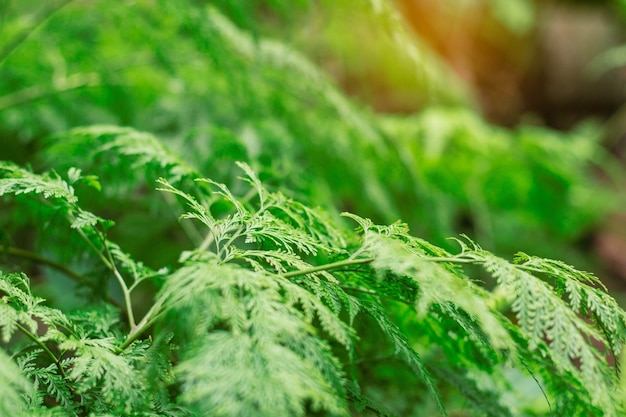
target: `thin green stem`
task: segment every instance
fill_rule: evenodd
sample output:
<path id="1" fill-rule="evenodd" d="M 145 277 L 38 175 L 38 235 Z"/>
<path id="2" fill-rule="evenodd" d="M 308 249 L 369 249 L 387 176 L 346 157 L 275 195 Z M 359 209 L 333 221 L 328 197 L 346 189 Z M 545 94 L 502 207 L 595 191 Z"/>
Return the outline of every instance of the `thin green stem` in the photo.
<path id="1" fill-rule="evenodd" d="M 348 266 L 373 263 L 374 259 L 372 258 L 364 258 L 360 259 L 350 259 L 317 266 L 305 269 L 287 272 L 279 275 L 285 278 L 304 275 Z"/>
<path id="2" fill-rule="evenodd" d="M 16 326 L 19 330 L 35 343 L 52 359 L 60 374 L 64 379 L 67 379 L 67 376 L 61 365 L 60 360 L 39 338 L 34 334 L 27 329 L 21 324 L 17 323 Z"/>
<path id="3" fill-rule="evenodd" d="M 121 288 L 123 295 L 127 311 L 130 329 L 131 329 L 131 333 L 135 329 L 136 325 L 134 314 L 132 301 L 130 291 L 124 279 L 120 273 L 115 265 L 114 259 L 108 247 L 105 237 L 98 233 L 100 239 L 109 260 L 110 268 L 112 272 L 116 278 Z"/>
<path id="4" fill-rule="evenodd" d="M 196 245 L 204 243 L 204 241 L 201 241 L 202 235 L 200 231 L 196 228 L 192 222 L 181 221 L 183 222 L 178 222 L 189 240 L 192 244 Z M 162 197 L 168 205 L 172 211 L 173 216 L 178 219 L 178 216 L 175 215 L 175 207 L 179 207 L 175 197 L 171 193 L 168 189 L 164 189 L 165 193 L 161 193 Z M 207 247 L 212 242 L 208 241 Z"/>
<path id="5" fill-rule="evenodd" d="M 521 264 L 514 264 L 515 267 L 522 270 L 541 274 L 546 274 L 551 275 L 551 272 L 537 268 Z"/>
<path id="6" fill-rule="evenodd" d="M 221 258 L 224 253 L 225 256 L 225 252 L 229 246 L 233 243 L 235 239 L 241 236 L 241 232 L 243 231 L 243 225 L 242 225 L 235 231 L 229 240 L 225 243 L 217 254 L 218 258 Z"/>
<path id="7" fill-rule="evenodd" d="M 136 340 L 147 330 L 154 324 L 159 315 L 158 313 L 153 317 L 142 324 L 140 323 L 134 332 L 130 334 L 124 342 L 120 345 L 118 349 L 118 353 L 122 352 L 128 347 Z"/>
<path id="8" fill-rule="evenodd" d="M 453 258 L 445 257 L 438 258 L 434 257 L 428 257 L 423 259 L 425 259 L 431 262 L 441 262 L 461 264 L 477 264 L 477 265 L 485 263 L 479 259 L 466 258 L 460 257 L 451 257 Z M 543 274 L 550 274 L 550 271 L 543 270 L 535 267 L 529 266 L 522 264 L 510 264 L 515 268 L 526 271 L 531 272 Z"/>
<path id="9" fill-rule="evenodd" d="M 344 286 L 341 286 L 341 288 L 345 291 L 350 291 L 359 292 L 372 295 L 376 295 L 378 293 L 376 292 L 377 291 L 360 288 Z"/>
<path id="10" fill-rule="evenodd" d="M 114 266 L 110 264 L 109 260 L 103 255 L 100 249 L 98 249 L 84 233 L 79 227 L 77 231 L 81 237 L 87 244 L 92 250 L 100 259 L 105 265 L 107 269 L 111 270 L 115 268 Z"/>
<path id="11" fill-rule="evenodd" d="M 131 329 L 135 329 L 136 325 L 131 297 L 130 292 L 123 278 L 117 269 L 118 268 L 114 268 L 112 272 L 113 272 L 121 287 L 128 315 L 129 325 Z"/>
<path id="12" fill-rule="evenodd" d="M 93 287 L 93 284 L 83 276 L 77 273 L 71 269 L 50 259 L 41 256 L 33 252 L 14 247 L 0 245 L 0 253 L 2 253 L 21 258 L 30 260 L 40 264 L 48 266 L 59 271 L 72 279 L 78 283 Z M 107 301 L 117 307 L 122 308 L 117 301 L 111 297 L 107 297 Z"/>
<path id="13" fill-rule="evenodd" d="M 87 282 L 86 278 L 65 266 L 54 261 L 43 257 L 33 252 L 14 247 L 0 245 L 0 253 L 4 253 L 25 259 L 28 259 L 40 264 L 46 265 L 63 273 L 76 281 L 83 283 Z"/>
<path id="14" fill-rule="evenodd" d="M 159 276 L 163 274 L 162 273 L 158 271 L 153 274 L 143 276 L 133 282 L 133 283 L 128 289 L 131 294 L 136 288 L 138 286 L 145 281 Z"/>
<path id="15" fill-rule="evenodd" d="M 212 230 L 210 228 L 209 231 L 204 239 L 197 249 L 200 251 L 204 251 L 208 249 L 209 247 L 213 242 L 215 238 Z"/>
<path id="16" fill-rule="evenodd" d="M 352 254 L 348 259 L 349 261 L 356 259 L 360 254 L 364 252 L 365 248 L 365 246 L 362 246 Z"/>
<path id="17" fill-rule="evenodd" d="M 152 326 L 158 317 L 161 312 L 160 310 L 162 306 L 163 302 L 161 301 L 157 301 L 144 316 L 143 318 L 131 332 L 125 341 L 118 347 L 117 352 L 118 354 L 125 350 L 129 346 L 136 340 L 148 329 Z"/>
<path id="18" fill-rule="evenodd" d="M 476 264 L 480 263 L 480 262 L 474 259 L 470 259 L 457 257 L 424 257 L 423 259 L 427 261 L 441 263 L 445 263 L 468 264 Z"/>
<path id="19" fill-rule="evenodd" d="M 113 273 L 120 285 L 123 295 L 130 328 L 132 332 L 136 325 L 134 315 L 132 302 L 129 290 L 127 285 L 123 278 L 117 269 L 113 258 L 108 248 L 106 240 L 98 230 L 94 229 L 103 246 L 105 253 L 106 251 L 107 256 L 104 255 L 101 250 L 96 247 L 80 228 L 76 229 L 81 237 L 98 256 L 109 270 Z"/>

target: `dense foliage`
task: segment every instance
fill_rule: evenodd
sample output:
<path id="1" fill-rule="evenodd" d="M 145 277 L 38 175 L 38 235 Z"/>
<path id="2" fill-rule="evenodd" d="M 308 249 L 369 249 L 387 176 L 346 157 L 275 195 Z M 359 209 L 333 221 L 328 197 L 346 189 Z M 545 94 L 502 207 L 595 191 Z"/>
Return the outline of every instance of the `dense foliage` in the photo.
<path id="1" fill-rule="evenodd" d="M 0 416 L 254 416 L 355 415 L 622 416 L 624 387 L 618 365 L 626 335 L 626 315 L 597 278 L 564 262 L 519 253 L 510 260 L 500 254 L 519 249 L 575 259 L 572 244 L 612 207 L 611 190 L 588 173 L 600 165 L 608 175 L 616 175 L 589 125 L 566 135 L 533 126 L 511 131 L 489 125 L 472 111 L 449 106 L 471 102 L 460 83 L 411 35 L 390 3 L 384 1 L 307 4 L 282 1 L 203 4 L 187 0 L 116 2 L 5 2 L 0 52 L 0 266 Z M 410 117 L 380 116 L 349 99 L 315 63 L 287 39 L 310 17 L 341 12 L 346 5 L 357 5 L 359 19 L 368 24 L 407 59 L 399 68 L 424 68 L 413 87 L 429 85 L 438 104 Z"/>

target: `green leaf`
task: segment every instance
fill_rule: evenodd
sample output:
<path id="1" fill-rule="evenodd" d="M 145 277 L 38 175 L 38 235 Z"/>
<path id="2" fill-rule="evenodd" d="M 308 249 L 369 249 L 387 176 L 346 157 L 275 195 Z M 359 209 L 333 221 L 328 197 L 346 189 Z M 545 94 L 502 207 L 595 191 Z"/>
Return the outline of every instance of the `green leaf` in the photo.
<path id="1" fill-rule="evenodd" d="M 34 174 L 12 163 L 0 161 L 0 196 L 10 194 L 16 195 L 25 194 L 40 194 L 45 198 L 54 198 L 71 205 L 77 201 L 77 197 L 74 194 L 74 189 L 68 183 L 64 181 L 55 173 L 40 175 Z"/>
<path id="2" fill-rule="evenodd" d="M 32 395 L 33 391 L 33 386 L 25 379 L 16 365 L 4 351 L 0 350 L 0 392 L 3 392 L 0 396 L 0 415 L 7 416 L 14 416 L 19 417 L 28 415 L 26 412 L 26 406 L 23 395 Z"/>

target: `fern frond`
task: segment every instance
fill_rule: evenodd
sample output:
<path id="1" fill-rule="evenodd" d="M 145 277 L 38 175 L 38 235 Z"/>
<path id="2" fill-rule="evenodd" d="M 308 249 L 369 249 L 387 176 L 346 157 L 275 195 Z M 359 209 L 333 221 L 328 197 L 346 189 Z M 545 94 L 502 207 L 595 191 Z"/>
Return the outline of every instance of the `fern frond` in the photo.
<path id="1" fill-rule="evenodd" d="M 29 366 L 31 359 L 27 359 L 23 362 L 18 358 L 18 363 L 22 368 L 25 375 L 34 381 L 35 388 L 40 391 L 39 395 L 42 396 L 45 394 L 51 398 L 60 406 L 68 412 L 74 411 L 76 407 L 74 395 L 71 391 L 66 381 L 62 376 L 58 374 L 58 370 L 54 364 L 44 367 L 38 367 L 34 365 Z M 38 404 L 43 403 L 43 397 Z"/>
<path id="2" fill-rule="evenodd" d="M 345 246 L 345 242 L 344 238 L 339 230 L 331 224 L 331 220 L 327 216 L 325 212 L 318 208 L 314 209 L 293 199 L 286 196 L 280 192 L 268 192 L 265 188 L 256 174 L 247 163 L 238 162 L 237 166 L 245 172 L 246 176 L 239 178 L 251 184 L 259 199 L 258 206 L 260 211 L 269 211 L 279 219 L 293 226 L 297 230 L 301 230 L 319 242 L 326 242 L 330 246 Z"/>
<path id="3" fill-rule="evenodd" d="M 55 332 L 59 329 L 71 329 L 71 324 L 64 314 L 59 310 L 43 305 L 44 299 L 31 294 L 30 279 L 24 274 L 4 274 L 0 273 L 0 293 L 2 297 L 0 301 L 0 310 L 2 311 L 0 323 L 0 328 L 4 327 L 7 332 L 2 334 L 6 343 L 20 323 L 31 333 L 37 333 L 40 327 L 44 327 L 46 331 L 42 335 L 43 340 L 47 340 L 46 337 L 54 338 Z"/>
<path id="4" fill-rule="evenodd" d="M 163 182 L 166 187 L 162 189 L 179 195 L 186 201 L 193 211 L 182 216 L 198 219 L 208 226 L 215 246 L 216 253 L 223 261 L 242 260 L 250 264 L 254 270 L 276 274 L 290 274 L 313 267 L 301 258 L 300 254 L 313 256 L 319 253 L 335 253 L 343 250 L 336 245 L 343 242 L 341 235 L 323 216 L 279 194 L 266 191 L 256 176 L 246 164 L 239 164 L 247 175 L 245 180 L 253 186 L 253 190 L 258 197 L 258 208 L 249 203 L 247 207 L 235 197 L 225 185 L 208 180 L 210 184 L 218 188 L 217 194 L 232 204 L 233 212 L 218 220 L 213 217 L 208 209 L 193 197 Z M 322 299 L 337 316 L 344 307 L 349 311 L 350 317 L 354 317 L 358 308 L 348 300 L 348 296 L 338 287 L 338 281 L 328 272 L 321 270 L 298 280 L 301 286 L 312 290 L 318 297 L 311 305 L 311 294 L 285 280 L 283 284 L 288 299 L 297 300 L 309 320 L 313 317 L 312 312 Z M 336 317 L 327 314 L 326 309 L 318 309 L 317 313 L 322 327 L 342 344 L 348 345 L 349 341 L 344 328 L 337 328 L 330 325 L 337 322 Z M 253 244 L 265 249 L 241 249 L 233 244 L 239 236 L 246 248 Z M 314 228 L 329 230 L 324 239 L 317 239 Z M 281 214 L 286 217 L 285 222 L 276 216 Z"/>
<path id="5" fill-rule="evenodd" d="M 557 292 L 568 296 L 568 303 L 573 311 L 581 314 L 592 319 L 603 333 L 608 344 L 606 347 L 611 349 L 616 358 L 620 353 L 626 340 L 626 314 L 613 297 L 607 294 L 607 290 L 603 283 L 590 273 L 578 270 L 564 262 L 529 256 L 525 254 L 518 254 L 514 261 L 524 269 L 554 279 L 554 287 Z"/>
<path id="6" fill-rule="evenodd" d="M 317 255 L 318 249 L 329 250 L 329 246 L 324 246 L 317 240 L 302 230 L 294 228 L 276 217 L 271 213 L 266 211 L 257 215 L 248 225 L 245 231 L 246 243 L 255 243 L 268 244 L 272 247 L 277 247 L 288 252 L 301 253 L 305 255 Z"/>
<path id="7" fill-rule="evenodd" d="M 516 254 L 514 261 L 515 264 L 523 265 L 526 270 L 533 270 L 538 273 L 541 273 L 556 279 L 567 277 L 565 281 L 576 280 L 586 285 L 597 286 L 606 291 L 608 290 L 601 281 L 592 274 L 587 272 L 578 270 L 572 266 L 560 261 L 532 256 L 521 252 Z"/>
<path id="8" fill-rule="evenodd" d="M 13 335 L 21 326 L 25 326 L 31 333 L 37 333 L 38 325 L 32 314 L 36 305 L 44 300 L 33 297 L 30 293 L 30 286 L 28 278 L 22 274 L 9 274 L 7 275 L 0 273 L 0 306 L 0 333 L 4 342 L 8 343 Z"/>
<path id="9" fill-rule="evenodd" d="M 55 210 L 59 209 L 69 222 L 72 229 L 84 229 L 88 231 L 100 226 L 105 229 L 113 225 L 113 223 L 83 209 L 78 206 L 78 200 L 73 185 L 80 182 L 85 182 L 91 187 L 99 189 L 99 182 L 94 176 L 82 176 L 81 170 L 70 166 L 67 172 L 68 180 L 64 180 L 54 171 L 38 174 L 33 173 L 26 169 L 10 163 L 0 161 L 0 196 L 7 195 L 39 195 L 52 205 L 51 212 L 58 215 Z"/>
<path id="10" fill-rule="evenodd" d="M 378 271 L 392 273 L 384 276 L 385 281 L 393 277 L 409 277 L 417 283 L 416 308 L 423 316 L 426 312 L 441 314 L 455 321 L 459 327 L 487 357 L 515 358 L 519 353 L 519 345 L 512 336 L 516 331 L 507 322 L 505 317 L 490 308 L 490 293 L 474 284 L 456 265 L 471 263 L 483 266 L 500 284 L 499 292 L 503 292 L 510 301 L 521 333 L 527 339 L 529 352 L 540 350 L 549 355 L 560 378 L 574 377 L 588 395 L 588 404 L 606 410 L 607 415 L 617 416 L 615 393 L 616 378 L 606 359 L 607 352 L 600 352 L 593 345 L 594 341 L 604 344 L 606 348 L 621 349 L 625 314 L 608 295 L 586 284 L 595 282 L 594 277 L 561 263 L 518 255 L 517 264 L 510 263 L 482 249 L 470 241 L 469 245 L 461 242 L 462 252 L 455 256 L 447 255 L 409 236 L 403 225 L 377 226 L 370 221 L 354 215 L 348 215 L 358 223 L 363 235 L 363 243 L 358 255 L 372 258 L 371 266 Z M 531 272 L 555 278 L 557 283 L 554 287 L 534 276 Z M 577 313 L 590 314 L 596 321 L 596 327 L 580 318 Z M 572 305 L 561 297 L 566 293 Z"/>
<path id="11" fill-rule="evenodd" d="M 154 165 L 160 166 L 164 171 L 169 173 L 172 181 L 179 181 L 184 178 L 188 178 L 192 176 L 197 175 L 197 171 L 189 165 L 186 161 L 164 145 L 162 141 L 147 133 L 138 131 L 131 129 L 125 129 L 121 131 L 117 128 L 109 127 L 106 134 L 113 136 L 112 140 L 104 143 L 101 147 L 97 149 L 97 154 L 104 154 L 115 155 L 125 157 L 130 161 L 130 168 L 135 169 L 141 168 L 145 170 L 145 166 Z M 88 135 L 91 128 L 87 128 L 78 134 Z M 102 131 L 96 134 L 101 135 Z"/>
<path id="12" fill-rule="evenodd" d="M 312 322 L 315 317 L 319 320 L 321 328 L 336 341 L 349 350 L 355 336 L 353 330 L 342 321 L 338 319 L 340 309 L 333 309 L 334 303 L 327 307 L 327 304 L 323 304 L 325 297 L 319 297 L 314 293 L 313 295 L 305 289 L 286 280 L 282 279 L 279 281 L 285 293 L 285 301 L 289 306 L 300 307 L 304 313 L 304 317 L 307 322 Z M 356 311 L 350 311 L 350 315 L 355 315 Z M 355 310 L 354 304 L 349 304 Z"/>
<path id="13" fill-rule="evenodd" d="M 111 410 L 128 414 L 144 401 L 136 394 L 145 389 L 141 376 L 134 367 L 134 362 L 137 358 L 126 352 L 122 354 L 116 354 L 117 340 L 111 338 L 103 339 L 75 339 L 69 338 L 59 345 L 59 349 L 76 352 L 68 377 L 75 381 L 76 391 L 81 394 L 94 397 L 103 403 Z"/>
<path id="14" fill-rule="evenodd" d="M 623 328 L 624 313 L 610 297 L 596 289 L 586 286 L 585 282 L 594 282 L 588 275 L 561 264 L 522 256 L 516 265 L 489 253 L 471 242 L 472 247 L 462 244 L 462 252 L 456 257 L 459 262 L 469 262 L 481 265 L 498 281 L 500 291 L 509 300 L 522 334 L 527 338 L 529 351 L 534 351 L 544 345 L 558 373 L 576 378 L 589 397 L 589 402 L 612 416 L 618 415 L 615 397 L 616 374 L 607 363 L 606 352 L 599 351 L 592 343 L 599 342 L 609 349 L 614 343 L 619 349 L 623 335 L 611 331 Z M 598 329 L 579 316 L 577 312 L 592 311 L 589 302 L 598 310 L 594 312 L 601 316 Z M 560 284 L 552 286 L 529 272 L 544 274 L 555 277 Z M 609 326 L 612 342 L 607 341 L 602 331 L 604 326 Z M 568 292 L 570 296 L 569 302 L 562 297 L 562 292 Z M 601 300 L 608 304 L 600 309 L 596 302 Z"/>
<path id="15" fill-rule="evenodd" d="M 279 250 L 255 250 L 235 251 L 233 259 L 245 261 L 253 270 L 267 272 L 287 277 L 292 282 L 312 293 L 321 300 L 338 316 L 343 311 L 348 312 L 350 324 L 360 309 L 358 299 L 349 296 L 342 288 L 340 280 L 321 266 L 317 271 L 314 266 L 304 260 L 296 254 Z"/>
<path id="16" fill-rule="evenodd" d="M 314 296 L 285 279 L 263 273 L 257 273 L 234 266 L 206 263 L 194 263 L 181 268 L 169 277 L 161 294 L 165 308 L 185 318 L 180 324 L 192 338 L 192 351 L 176 369 L 183 381 L 183 398 L 203 412 L 218 415 L 246 415 L 244 410 L 256 410 L 257 415 L 304 415 L 303 405 L 309 401 L 313 409 L 324 409 L 335 415 L 346 415 L 345 406 L 342 402 L 341 372 L 338 363 L 324 342 L 317 338 L 311 321 L 317 317 L 325 331 L 342 344 L 350 344 L 353 336 L 348 327 Z M 303 314 L 291 306 L 302 306 Z M 272 403 L 273 409 L 265 408 Z"/>
<path id="17" fill-rule="evenodd" d="M 69 205 L 74 204 L 77 200 L 72 186 L 62 179 L 55 173 L 40 175 L 35 174 L 13 163 L 0 161 L 0 196 L 10 194 L 16 195 L 25 194 L 40 194 L 45 198 L 54 198 L 64 202 Z"/>
<path id="18" fill-rule="evenodd" d="M 252 205 L 248 207 L 236 197 L 226 185 L 209 179 L 199 179 L 195 181 L 206 183 L 217 189 L 212 193 L 232 205 L 234 212 L 228 214 L 219 219 L 215 218 L 210 208 L 217 200 L 200 202 L 193 196 L 173 186 L 163 179 L 158 181 L 163 187 L 159 189 L 182 197 L 192 211 L 182 214 L 182 218 L 200 220 L 209 230 L 207 244 L 215 246 L 217 254 L 227 261 L 236 255 L 234 248 L 228 249 L 236 239 L 240 238 L 249 244 L 253 243 L 258 246 L 269 245 L 269 249 L 274 248 L 289 253 L 298 253 L 306 255 L 316 255 L 320 252 L 327 253 L 337 251 L 336 247 L 344 242 L 341 235 L 323 215 L 310 210 L 279 193 L 270 193 L 261 186 L 260 182 L 247 165 L 238 164 L 248 175 L 245 180 L 253 186 L 253 190 L 258 197 L 258 203 L 256 207 Z M 320 239 L 320 234 L 326 235 Z"/>
<path id="19" fill-rule="evenodd" d="M 106 220 L 90 212 L 80 209 L 78 209 L 75 218 L 72 222 L 70 226 L 74 229 L 89 229 L 93 228 L 98 225 L 103 225 L 104 228 L 108 228 L 114 224 L 111 220 Z"/>
<path id="20" fill-rule="evenodd" d="M 489 293 L 476 285 L 467 277 L 456 273 L 448 266 L 430 262 L 420 241 L 413 239 L 409 236 L 405 225 L 395 225 L 383 227 L 372 225 L 370 221 L 349 215 L 359 223 L 363 233 L 363 244 L 361 253 L 372 258 L 372 267 L 381 272 L 389 271 L 396 277 L 409 277 L 417 284 L 419 292 L 416 302 L 417 312 L 422 315 L 426 314 L 432 305 L 446 306 L 453 305 L 462 309 L 476 321 L 479 326 L 472 325 L 469 329 L 478 342 L 483 339 L 482 335 L 487 334 L 489 345 L 497 349 L 515 351 L 515 345 L 511 339 L 498 314 L 490 310 L 486 302 Z M 432 247 L 427 247 L 427 251 L 433 251 Z"/>
<path id="21" fill-rule="evenodd" d="M 194 404 L 201 414 L 219 416 L 251 416 L 267 417 L 279 415 L 305 416 L 304 402 L 310 402 L 312 411 L 325 410 L 334 415 L 348 416 L 344 406 L 335 392 L 321 374 L 311 363 L 304 360 L 291 350 L 278 344 L 259 343 L 247 335 L 221 331 L 211 333 L 203 338 L 203 346 L 178 365 L 177 372 L 183 379 L 183 392 L 182 397 L 187 403 Z"/>
<path id="22" fill-rule="evenodd" d="M 0 349 L 0 392 L 3 392 L 0 396 L 0 415 L 7 416 L 15 416 L 17 417 L 26 416 L 26 405 L 24 401 L 23 395 L 32 395 L 34 390 L 32 385 L 22 375 L 20 370 L 4 351 Z"/>
<path id="23" fill-rule="evenodd" d="M 23 349 L 16 354 L 16 359 L 23 375 L 34 381 L 33 389 L 27 394 L 31 408 L 35 409 L 40 406 L 45 396 L 50 396 L 67 410 L 72 410 L 75 404 L 73 396 L 65 378 L 65 363 L 54 353 L 49 349 L 48 344 L 58 343 L 66 339 L 64 332 L 72 331 L 73 327 L 69 321 L 61 311 L 43 305 L 43 299 L 31 295 L 29 278 L 23 274 L 0 274 L 0 294 L 4 294 L 0 303 L 0 331 L 5 342 L 9 342 L 13 333 L 19 330 L 27 339 L 21 342 Z"/>
<path id="24" fill-rule="evenodd" d="M 129 128 L 103 125 L 72 129 L 65 133 L 48 138 L 49 145 L 42 154 L 47 164 L 57 167 L 80 167 L 83 171 L 94 173 L 109 185 L 104 192 L 108 194 L 115 193 L 120 199 L 126 193 L 140 185 L 159 177 L 165 177 L 177 183 L 183 180 L 189 180 L 201 176 L 198 172 L 161 141 L 152 135 Z"/>

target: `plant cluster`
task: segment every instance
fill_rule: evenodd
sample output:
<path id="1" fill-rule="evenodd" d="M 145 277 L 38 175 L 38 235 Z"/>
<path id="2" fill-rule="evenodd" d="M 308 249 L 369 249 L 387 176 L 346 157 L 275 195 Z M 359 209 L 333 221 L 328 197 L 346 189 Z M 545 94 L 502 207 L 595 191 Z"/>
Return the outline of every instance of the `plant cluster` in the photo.
<path id="1" fill-rule="evenodd" d="M 370 361 L 379 361 L 413 374 L 410 397 L 424 405 L 437 403 L 441 413 L 461 399 L 482 415 L 501 416 L 537 412 L 527 408 L 518 382 L 531 378 L 540 388 L 544 414 L 620 416 L 619 374 L 609 361 L 618 361 L 626 334 L 626 315 L 594 277 L 560 262 L 520 254 L 510 263 L 466 239 L 458 240 L 460 251 L 456 255 L 411 235 L 405 224 L 378 225 L 354 214 L 343 213 L 354 225 L 353 231 L 334 222 L 321 210 L 300 203 L 278 191 L 268 191 L 248 164 L 238 164 L 243 176 L 231 186 L 202 177 L 152 136 L 127 129 L 99 127 L 73 131 L 50 148 L 80 143 L 94 145 L 95 161 L 113 161 L 131 169 L 117 171 L 121 185 L 135 181 L 134 197 L 164 216 L 163 205 L 180 214 L 188 249 L 178 252 L 178 263 L 156 270 L 138 261 L 111 239 L 114 222 L 82 207 L 81 197 L 100 190 L 100 181 L 74 168 L 62 174 L 53 171 L 38 174 L 8 161 L 1 164 L 0 192 L 16 220 L 15 232 L 6 225 L 0 323 L 3 344 L 2 415 L 132 416 L 171 415 L 253 416 L 344 415 L 369 410 L 376 415 L 396 415 L 375 399 L 387 390 L 405 388 L 406 380 L 386 381 L 384 375 L 370 375 Z M 64 292 L 85 300 L 72 309 L 54 308 L 37 295 L 26 272 L 10 260 L 23 258 L 49 270 L 46 287 L 65 274 Z M 25 226 L 36 231 L 37 255 L 8 243 Z M 495 279 L 498 285 L 490 292 L 473 280 L 464 269 L 467 264 L 480 267 Z M 161 175 L 156 190 L 139 188 L 145 179 L 133 179 L 138 167 Z M 156 292 L 147 304 L 137 295 L 150 281 Z M 150 242 L 157 251 L 171 244 L 163 238 Z"/>
<path id="2" fill-rule="evenodd" d="M 306 6 L 301 2 L 215 1 L 211 6 L 187 0 L 117 2 L 47 1 L 1 2 L 4 19 L 0 47 L 0 379 L 0 416 L 70 417 L 149 416 L 360 416 L 431 415 L 547 416 L 624 415 L 623 388 L 619 365 L 626 333 L 626 314 L 593 275 L 576 270 L 567 263 L 519 253 L 510 262 L 500 255 L 518 244 L 543 252 L 565 252 L 610 206 L 610 192 L 587 175 L 594 165 L 609 166 L 594 136 L 583 130 L 566 135 L 532 127 L 511 131 L 487 125 L 473 112 L 434 107 L 410 118 L 377 115 L 350 100 L 318 66 L 266 20 L 302 24 L 301 14 L 334 11 L 335 1 Z M 424 55 L 388 1 L 345 2 L 372 22 L 381 22 L 380 31 L 416 65 Z M 446 72 L 425 71 L 426 83 L 436 89 L 459 85 Z M 442 92 L 442 102 L 464 102 L 465 91 Z M 464 230 L 490 251 L 467 238 L 444 240 Z M 535 240 L 521 241 L 523 230 Z"/>

